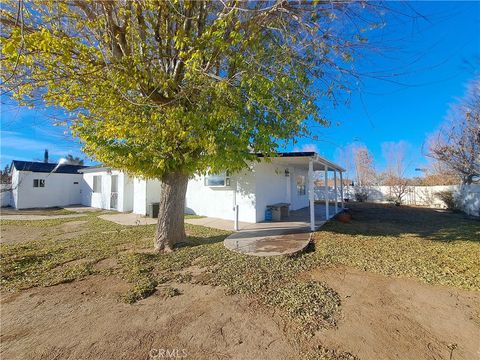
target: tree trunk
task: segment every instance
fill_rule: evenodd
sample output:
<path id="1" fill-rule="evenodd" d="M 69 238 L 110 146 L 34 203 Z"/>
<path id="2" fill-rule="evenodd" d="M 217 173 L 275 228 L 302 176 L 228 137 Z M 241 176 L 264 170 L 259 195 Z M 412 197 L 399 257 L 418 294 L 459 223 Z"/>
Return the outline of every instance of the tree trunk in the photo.
<path id="1" fill-rule="evenodd" d="M 173 250 L 175 244 L 185 241 L 186 237 L 184 223 L 185 200 L 188 181 L 188 176 L 178 172 L 174 172 L 163 178 L 161 184 L 161 190 L 157 228 L 154 244 L 155 250 L 159 252 L 163 251 L 168 252 Z"/>

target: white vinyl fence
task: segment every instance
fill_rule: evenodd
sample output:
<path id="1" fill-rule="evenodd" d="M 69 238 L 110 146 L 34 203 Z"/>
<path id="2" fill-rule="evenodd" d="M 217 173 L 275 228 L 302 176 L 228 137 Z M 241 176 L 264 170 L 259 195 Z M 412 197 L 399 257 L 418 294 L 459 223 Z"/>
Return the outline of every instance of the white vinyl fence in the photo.
<path id="1" fill-rule="evenodd" d="M 6 207 L 11 205 L 12 203 L 12 195 L 11 184 L 0 184 L 0 206 L 2 207 Z"/>
<path id="2" fill-rule="evenodd" d="M 428 186 L 408 186 L 402 197 L 402 203 L 406 205 L 424 206 L 434 208 L 446 208 L 446 204 L 436 194 L 443 191 L 452 191 L 457 207 L 469 215 L 480 216 L 480 185 L 476 184 L 471 185 Z M 390 186 L 374 186 L 366 189 L 367 195 L 367 201 L 374 202 L 389 202 L 394 195 Z M 355 188 L 346 186 L 344 189 L 344 197 L 350 201 L 355 201 Z M 320 187 L 315 189 L 315 200 L 325 200 L 325 187 Z M 334 189 L 330 187 L 328 190 L 327 195 L 330 201 L 334 201 L 335 197 Z M 338 189 L 337 197 L 340 202 L 340 190 Z"/>

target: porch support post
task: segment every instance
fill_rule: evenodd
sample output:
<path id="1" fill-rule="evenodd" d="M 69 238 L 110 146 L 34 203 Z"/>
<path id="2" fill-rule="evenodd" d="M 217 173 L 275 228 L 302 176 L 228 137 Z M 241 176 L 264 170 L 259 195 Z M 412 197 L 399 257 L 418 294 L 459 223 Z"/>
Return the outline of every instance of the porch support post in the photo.
<path id="1" fill-rule="evenodd" d="M 335 168 L 334 170 L 334 190 L 335 208 L 335 214 L 339 213 L 338 212 L 338 202 L 337 185 L 337 172 Z"/>
<path id="2" fill-rule="evenodd" d="M 315 207 L 314 200 L 314 183 L 313 174 L 314 176 L 313 167 L 313 159 L 311 158 L 309 159 L 308 178 L 309 195 L 310 213 L 310 227 L 311 231 L 315 231 L 315 210 L 314 205 Z"/>
<path id="3" fill-rule="evenodd" d="M 341 208 L 343 211 L 344 207 L 344 200 L 343 183 L 343 174 L 341 170 L 340 172 L 340 188 L 341 204 Z"/>
<path id="4" fill-rule="evenodd" d="M 325 202 L 325 209 L 326 220 L 329 220 L 329 207 L 328 180 L 328 168 L 326 164 L 324 167 L 324 184 Z"/>

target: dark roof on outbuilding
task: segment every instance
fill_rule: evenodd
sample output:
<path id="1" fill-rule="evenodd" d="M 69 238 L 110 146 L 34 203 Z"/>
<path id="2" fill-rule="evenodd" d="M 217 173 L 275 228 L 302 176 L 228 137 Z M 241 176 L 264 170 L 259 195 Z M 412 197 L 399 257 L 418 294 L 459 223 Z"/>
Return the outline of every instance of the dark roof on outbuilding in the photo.
<path id="1" fill-rule="evenodd" d="M 12 166 L 18 171 L 28 171 L 40 173 L 51 173 L 55 168 L 59 164 L 55 163 L 33 162 L 26 161 L 12 160 Z M 88 166 L 78 165 L 60 165 L 55 171 L 55 173 L 66 174 L 79 174 L 78 170 L 88 168 Z"/>

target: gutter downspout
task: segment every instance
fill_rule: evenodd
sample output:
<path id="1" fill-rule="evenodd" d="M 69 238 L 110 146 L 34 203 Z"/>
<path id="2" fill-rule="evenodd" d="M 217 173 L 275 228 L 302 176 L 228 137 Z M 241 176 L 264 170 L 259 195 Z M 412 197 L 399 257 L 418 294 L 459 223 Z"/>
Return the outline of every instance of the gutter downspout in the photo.
<path id="1" fill-rule="evenodd" d="M 238 219 L 239 217 L 239 207 L 237 203 L 237 197 L 238 181 L 238 177 L 235 182 L 235 185 L 233 191 L 233 201 L 234 221 L 234 231 L 238 231 L 239 229 Z"/>

